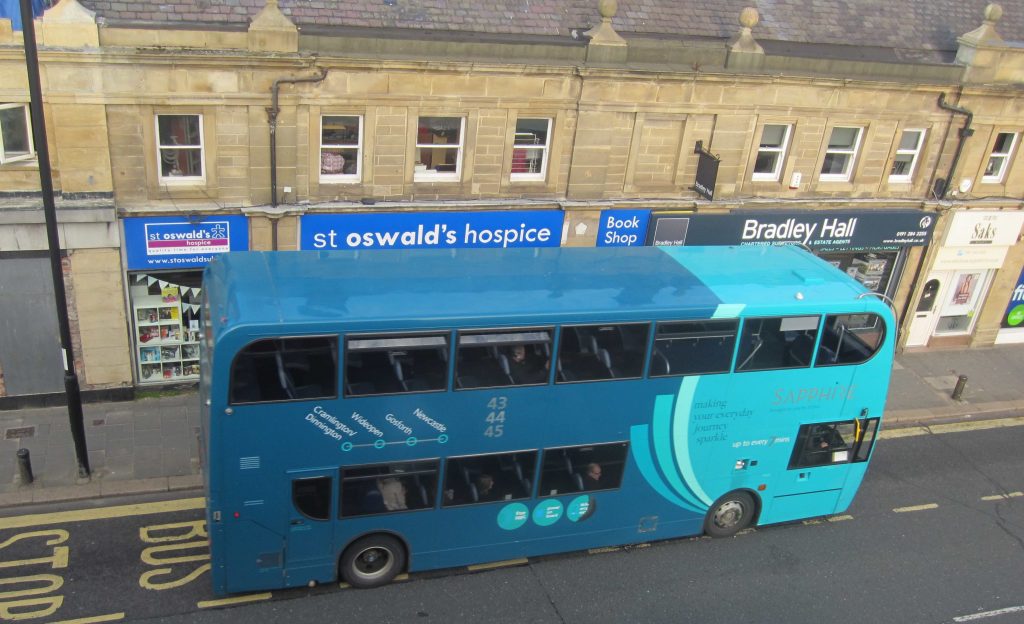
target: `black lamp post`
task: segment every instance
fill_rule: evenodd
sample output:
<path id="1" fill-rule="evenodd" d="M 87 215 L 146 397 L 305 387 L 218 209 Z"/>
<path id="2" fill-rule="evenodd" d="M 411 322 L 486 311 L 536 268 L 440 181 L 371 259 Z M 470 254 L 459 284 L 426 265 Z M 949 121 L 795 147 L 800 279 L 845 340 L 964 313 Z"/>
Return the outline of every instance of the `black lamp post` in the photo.
<path id="1" fill-rule="evenodd" d="M 74 355 L 67 309 L 59 236 L 57 228 L 52 178 L 44 120 L 33 14 L 30 0 L 20 0 L 26 62 L 31 102 L 30 103 L 32 132 L 38 160 L 52 276 L 65 371 L 64 380 L 71 432 L 74 444 L 80 478 L 89 478 L 90 472 L 79 383 L 74 364 Z"/>

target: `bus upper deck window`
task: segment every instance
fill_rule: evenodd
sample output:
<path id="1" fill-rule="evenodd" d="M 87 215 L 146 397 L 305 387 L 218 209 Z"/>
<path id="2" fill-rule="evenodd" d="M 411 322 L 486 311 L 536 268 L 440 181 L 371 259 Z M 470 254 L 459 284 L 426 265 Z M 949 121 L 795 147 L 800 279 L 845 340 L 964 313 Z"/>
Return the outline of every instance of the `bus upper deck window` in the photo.
<path id="1" fill-rule="evenodd" d="M 819 346 L 816 366 L 845 365 L 865 362 L 873 356 L 881 346 L 885 333 L 885 323 L 878 315 L 872 314 L 827 315 L 821 342 Z"/>
<path id="2" fill-rule="evenodd" d="M 328 398 L 336 397 L 337 361 L 337 338 L 332 336 L 311 337 L 275 338 L 259 340 L 250 344 L 238 353 L 232 365 L 230 392 L 230 403 L 237 404 Z"/>
<path id="3" fill-rule="evenodd" d="M 811 363 L 820 320 L 819 316 L 794 316 L 788 317 L 748 318 L 744 320 L 736 366 L 737 371 L 771 370 L 808 367 Z"/>
<path id="4" fill-rule="evenodd" d="M 550 371 L 552 332 L 551 328 L 533 328 L 502 331 L 467 331 L 459 333 L 456 366 L 456 389 L 466 389 L 511 386 L 538 385 L 547 383 Z"/>
<path id="5" fill-rule="evenodd" d="M 568 382 L 637 378 L 642 374 L 649 327 L 648 323 L 627 323 L 623 324 L 563 326 L 558 353 L 556 382 Z"/>
<path id="6" fill-rule="evenodd" d="M 345 396 L 356 396 L 445 390 L 447 386 L 448 337 L 446 333 L 393 334 L 369 336 L 350 336 L 346 342 L 345 363 Z"/>
<path id="7" fill-rule="evenodd" d="M 654 346 L 651 356 L 650 377 L 722 373 L 729 372 L 737 334 L 738 319 L 708 320 L 658 323 Z"/>

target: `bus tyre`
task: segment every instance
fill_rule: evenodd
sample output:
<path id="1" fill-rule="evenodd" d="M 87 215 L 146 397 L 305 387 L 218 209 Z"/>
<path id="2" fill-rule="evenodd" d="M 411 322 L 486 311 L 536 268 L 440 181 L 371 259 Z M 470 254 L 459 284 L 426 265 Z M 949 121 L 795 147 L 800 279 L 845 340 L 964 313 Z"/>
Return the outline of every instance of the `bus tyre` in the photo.
<path id="1" fill-rule="evenodd" d="M 718 499 L 710 508 L 705 519 L 704 526 L 705 534 L 714 537 L 731 537 L 751 525 L 755 511 L 754 499 L 747 492 L 735 491 L 727 494 Z"/>
<path id="2" fill-rule="evenodd" d="M 374 588 L 390 583 L 405 567 L 406 554 L 403 546 L 395 537 L 381 534 L 361 538 L 347 548 L 341 559 L 341 575 L 344 581 L 355 588 Z"/>

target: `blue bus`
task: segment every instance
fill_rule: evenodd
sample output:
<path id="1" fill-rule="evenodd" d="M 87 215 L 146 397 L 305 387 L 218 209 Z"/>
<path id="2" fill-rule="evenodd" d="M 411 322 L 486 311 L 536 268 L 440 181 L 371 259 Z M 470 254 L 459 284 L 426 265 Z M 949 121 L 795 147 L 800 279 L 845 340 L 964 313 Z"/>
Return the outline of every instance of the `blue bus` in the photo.
<path id="1" fill-rule="evenodd" d="M 219 594 L 332 582 L 340 578 L 356 588 L 382 585 L 403 573 L 691 535 L 731 536 L 745 528 L 843 512 L 849 506 L 864 476 L 883 411 L 893 355 L 894 319 L 891 309 L 850 276 L 797 247 L 483 249 L 228 253 L 210 263 L 204 275 L 202 381 L 204 462 L 214 590 Z"/>

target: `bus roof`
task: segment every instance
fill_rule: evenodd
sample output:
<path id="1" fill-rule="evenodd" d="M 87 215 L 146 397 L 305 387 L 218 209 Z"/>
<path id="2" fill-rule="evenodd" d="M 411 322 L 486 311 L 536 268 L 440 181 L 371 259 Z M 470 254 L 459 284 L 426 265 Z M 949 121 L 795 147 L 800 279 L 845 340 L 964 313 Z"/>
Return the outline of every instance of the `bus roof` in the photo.
<path id="1" fill-rule="evenodd" d="M 666 313 L 686 311 L 697 317 L 712 315 L 721 305 L 744 304 L 748 313 L 778 314 L 812 301 L 819 306 L 851 303 L 866 289 L 844 273 L 795 246 L 661 247 L 338 251 L 234 252 L 217 256 L 208 266 L 203 279 L 217 335 L 235 326 L 287 323 L 341 323 L 369 328 L 378 324 L 396 329 L 443 326 L 447 319 L 477 319 L 495 324 L 537 324 L 613 317 L 618 320 L 650 320 Z"/>

